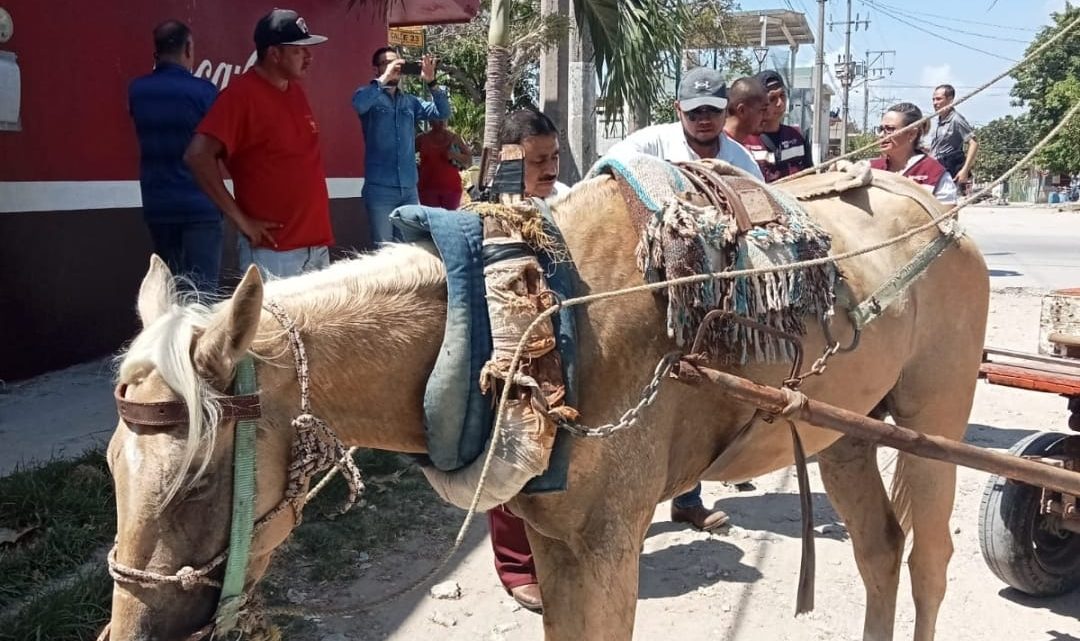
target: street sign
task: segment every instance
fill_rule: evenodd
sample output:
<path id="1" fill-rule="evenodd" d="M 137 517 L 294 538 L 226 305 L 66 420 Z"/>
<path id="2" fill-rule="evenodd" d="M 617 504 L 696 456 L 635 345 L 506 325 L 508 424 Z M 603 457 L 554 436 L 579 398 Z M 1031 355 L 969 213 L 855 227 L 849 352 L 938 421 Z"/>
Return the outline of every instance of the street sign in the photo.
<path id="1" fill-rule="evenodd" d="M 768 47 L 754 47 L 753 50 L 755 56 L 759 64 L 763 64 L 767 55 L 768 55 L 769 49 Z"/>
<path id="2" fill-rule="evenodd" d="M 388 36 L 388 44 L 392 45 L 419 48 L 423 48 L 425 41 L 425 33 L 423 27 L 400 27 L 389 29 Z"/>

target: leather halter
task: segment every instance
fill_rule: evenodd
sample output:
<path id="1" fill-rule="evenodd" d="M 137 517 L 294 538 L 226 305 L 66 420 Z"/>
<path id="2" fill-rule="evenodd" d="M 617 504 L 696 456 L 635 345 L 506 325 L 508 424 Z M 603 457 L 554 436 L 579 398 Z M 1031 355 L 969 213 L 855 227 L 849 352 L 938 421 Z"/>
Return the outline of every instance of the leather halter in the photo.
<path id="1" fill-rule="evenodd" d="M 120 384 L 115 388 L 114 395 L 119 416 L 129 425 L 135 425 L 151 427 L 165 427 L 185 424 L 189 421 L 187 405 L 182 401 L 140 402 L 124 399 L 127 384 Z M 222 420 L 246 420 L 261 418 L 261 406 L 258 394 L 240 395 L 226 396 L 219 398 Z"/>

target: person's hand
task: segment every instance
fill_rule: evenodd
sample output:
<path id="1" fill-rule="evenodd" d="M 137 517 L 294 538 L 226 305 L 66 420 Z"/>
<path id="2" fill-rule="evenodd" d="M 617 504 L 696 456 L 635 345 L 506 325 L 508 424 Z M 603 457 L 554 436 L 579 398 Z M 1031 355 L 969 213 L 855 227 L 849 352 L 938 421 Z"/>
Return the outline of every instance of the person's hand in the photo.
<path id="1" fill-rule="evenodd" d="M 386 68 L 383 73 L 378 79 L 379 84 L 384 85 L 399 81 L 402 74 L 402 68 L 406 62 L 404 58 L 398 58 L 388 63 Z"/>
<path id="2" fill-rule="evenodd" d="M 955 182 L 967 182 L 970 178 L 970 171 L 962 169 L 962 170 L 958 172 L 957 176 L 955 178 Z"/>
<path id="3" fill-rule="evenodd" d="M 277 247 L 277 243 L 271 231 L 283 228 L 283 225 L 279 223 L 255 219 L 241 214 L 236 220 L 237 225 L 240 230 L 248 239 L 252 247 L 262 246 Z"/>
<path id="4" fill-rule="evenodd" d="M 437 60 L 432 54 L 425 54 L 421 59 L 421 78 L 423 82 L 429 84 L 435 80 Z"/>

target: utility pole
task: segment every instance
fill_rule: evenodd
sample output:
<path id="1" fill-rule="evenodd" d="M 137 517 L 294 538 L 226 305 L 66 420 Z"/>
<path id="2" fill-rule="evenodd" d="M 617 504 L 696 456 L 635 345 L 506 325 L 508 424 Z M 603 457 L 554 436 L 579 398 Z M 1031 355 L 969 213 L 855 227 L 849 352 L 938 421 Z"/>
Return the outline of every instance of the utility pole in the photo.
<path id="1" fill-rule="evenodd" d="M 851 40 L 852 26 L 856 32 L 860 25 L 868 29 L 870 20 L 860 20 L 858 13 L 852 21 L 852 0 L 847 0 L 847 20 L 842 23 L 830 23 L 830 29 L 836 24 L 843 24 L 845 28 L 845 47 L 844 52 L 837 64 L 837 74 L 842 85 L 842 115 L 840 149 L 842 155 L 847 153 L 848 141 L 847 131 L 849 116 L 850 89 L 858 74 L 858 69 L 851 56 Z"/>
<path id="2" fill-rule="evenodd" d="M 870 84 L 873 80 L 877 80 L 893 74 L 894 67 L 888 67 L 884 66 L 884 56 L 888 54 L 895 56 L 896 50 L 869 50 L 866 52 L 865 69 L 866 77 L 864 83 L 864 108 L 863 133 L 869 133 L 869 118 Z"/>
<path id="3" fill-rule="evenodd" d="M 816 163 L 825 162 L 827 155 L 830 131 L 829 120 L 829 105 L 825 103 L 824 94 L 825 52 L 825 7 L 826 0 L 818 0 L 818 24 L 815 63 L 813 71 L 814 101 L 813 118 L 813 148 L 817 153 Z"/>
<path id="4" fill-rule="evenodd" d="M 879 118 L 883 115 L 888 107 L 897 103 L 900 99 L 894 96 L 883 97 L 879 96 L 872 99 L 871 102 L 875 107 L 874 111 Z"/>

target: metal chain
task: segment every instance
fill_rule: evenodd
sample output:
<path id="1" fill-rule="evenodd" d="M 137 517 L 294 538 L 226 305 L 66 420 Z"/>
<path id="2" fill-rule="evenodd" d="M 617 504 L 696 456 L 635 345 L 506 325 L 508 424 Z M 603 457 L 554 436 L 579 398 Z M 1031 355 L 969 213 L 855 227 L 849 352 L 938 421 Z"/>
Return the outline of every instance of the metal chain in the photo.
<path id="1" fill-rule="evenodd" d="M 579 437 L 596 438 L 608 437 L 634 426 L 643 410 L 653 404 L 657 397 L 661 383 L 668 375 L 675 364 L 682 356 L 681 352 L 674 351 L 668 353 L 658 362 L 651 380 L 642 389 L 639 402 L 624 413 L 617 423 L 591 427 L 586 426 L 570 421 L 559 421 L 558 426 Z"/>

